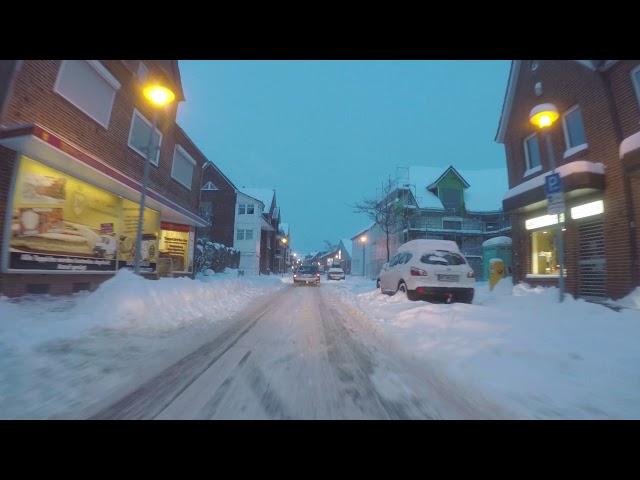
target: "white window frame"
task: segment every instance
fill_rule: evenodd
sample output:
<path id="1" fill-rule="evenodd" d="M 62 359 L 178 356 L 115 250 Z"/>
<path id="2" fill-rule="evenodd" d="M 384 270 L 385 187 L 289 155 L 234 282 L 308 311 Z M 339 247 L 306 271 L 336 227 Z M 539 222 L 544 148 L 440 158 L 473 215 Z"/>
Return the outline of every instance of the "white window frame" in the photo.
<path id="1" fill-rule="evenodd" d="M 135 107 L 131 118 L 129 134 L 127 143 L 130 148 L 141 156 L 146 160 L 146 153 L 139 150 L 134 146 L 130 142 L 132 134 L 134 122 L 134 117 L 137 115 L 148 125 L 150 129 L 153 127 L 152 123 L 139 111 Z M 150 163 L 158 168 L 159 164 L 160 150 L 162 145 L 163 135 L 161 131 L 156 127 L 156 131 L 159 135 L 159 139 L 158 148 L 157 148 L 155 161 L 154 163 L 154 159 L 150 159 Z"/>
<path id="2" fill-rule="evenodd" d="M 566 158 L 576 153 L 588 148 L 588 142 L 586 142 L 586 131 L 582 133 L 584 133 L 585 139 L 585 143 L 578 145 L 574 146 L 570 146 L 570 141 L 566 118 L 568 115 L 576 110 L 580 110 L 580 106 L 581 105 L 577 104 L 565 111 L 562 116 L 562 121 L 565 143 L 566 148 L 563 157 Z M 582 117 L 583 129 L 584 131 L 584 118 L 582 115 L 581 110 L 580 113 Z"/>
<path id="3" fill-rule="evenodd" d="M 254 215 L 255 213 L 255 205 L 256 204 L 250 203 L 246 205 L 246 214 L 249 215 Z M 253 211 L 250 214 L 249 212 L 249 208 L 250 206 Z"/>
<path id="4" fill-rule="evenodd" d="M 237 241 L 241 241 L 245 240 L 244 233 L 244 229 L 237 229 L 236 234 L 236 239 Z"/>
<path id="5" fill-rule="evenodd" d="M 254 239 L 253 234 L 253 230 L 251 229 L 245 229 L 245 240 L 252 240 Z M 251 233 L 251 238 L 248 238 L 247 235 L 250 231 Z"/>
<path id="6" fill-rule="evenodd" d="M 526 169 L 524 173 L 523 177 L 526 177 L 532 174 L 542 170 L 542 151 L 540 139 L 535 131 L 523 139 L 523 147 L 525 155 L 525 165 Z M 530 159 L 528 150 L 527 145 L 528 140 L 534 137 L 537 137 L 540 155 L 540 162 L 538 166 L 532 167 L 530 165 Z"/>
<path id="7" fill-rule="evenodd" d="M 245 215 L 246 213 L 246 204 L 242 203 L 239 203 L 238 206 L 238 215 Z"/>
<path id="8" fill-rule="evenodd" d="M 631 79 L 639 106 L 640 106 L 640 81 L 639 79 L 636 83 L 636 79 L 635 75 L 639 72 L 640 72 L 640 65 L 639 65 L 632 69 L 630 73 Z"/>
<path id="9" fill-rule="evenodd" d="M 191 184 L 193 184 L 193 177 L 196 169 L 195 168 L 197 164 L 196 160 L 180 145 L 176 144 L 174 148 L 174 152 L 172 162 L 171 177 L 186 188 L 191 190 L 192 185 L 186 185 L 179 179 L 174 176 L 175 162 L 175 157 L 177 152 L 183 155 L 194 167 L 192 173 Z"/>
<path id="10" fill-rule="evenodd" d="M 89 112 L 80 106 L 76 104 L 74 100 L 63 94 L 59 89 L 61 77 L 65 67 L 68 63 L 68 60 L 63 60 L 59 68 L 56 80 L 54 84 L 53 91 L 72 104 L 76 108 L 81 111 L 100 125 L 107 129 L 108 129 L 116 93 L 121 87 L 120 82 L 104 67 L 100 61 L 94 60 L 83 60 L 86 62 L 114 89 L 110 103 L 108 118 L 106 124 L 96 118 Z"/>

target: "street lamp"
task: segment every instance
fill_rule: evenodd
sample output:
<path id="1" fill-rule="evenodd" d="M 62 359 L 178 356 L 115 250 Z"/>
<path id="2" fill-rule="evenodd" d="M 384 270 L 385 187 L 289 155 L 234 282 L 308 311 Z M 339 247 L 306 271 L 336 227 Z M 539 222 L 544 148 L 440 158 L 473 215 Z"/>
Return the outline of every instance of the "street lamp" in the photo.
<path id="1" fill-rule="evenodd" d="M 367 240 L 367 239 L 366 235 L 362 235 L 359 239 L 362 245 L 363 255 L 362 264 L 363 262 L 363 279 L 365 276 L 365 247 Z"/>
<path id="2" fill-rule="evenodd" d="M 530 112 L 529 120 L 535 127 L 539 129 L 546 145 L 547 153 L 551 170 L 551 174 L 554 174 L 556 169 L 554 153 L 549 132 L 549 130 L 559 118 L 559 112 L 555 105 L 550 103 L 546 103 L 535 106 Z M 558 249 L 558 259 L 560 268 L 559 275 L 559 302 L 563 302 L 565 285 L 564 278 L 564 247 L 562 233 L 564 229 L 560 222 L 560 216 L 558 213 L 558 220 L 556 224 L 556 242 Z M 559 194 L 563 195 L 562 190 Z"/>
<path id="3" fill-rule="evenodd" d="M 149 136 L 146 152 L 147 153 L 145 163 L 141 194 L 140 200 L 134 261 L 134 273 L 140 274 L 141 250 L 142 235 L 145 204 L 150 165 L 150 160 L 157 147 L 153 148 L 153 136 L 157 127 L 158 110 L 167 106 L 175 100 L 175 94 L 168 88 L 156 83 L 147 85 L 143 89 L 143 95 L 154 108 L 153 123 Z"/>
<path id="4" fill-rule="evenodd" d="M 288 241 L 287 237 L 283 237 L 281 238 L 281 242 L 283 245 L 283 250 L 282 252 L 280 262 L 281 260 L 281 272 L 284 272 L 284 265 L 286 265 L 286 257 L 287 245 Z"/>

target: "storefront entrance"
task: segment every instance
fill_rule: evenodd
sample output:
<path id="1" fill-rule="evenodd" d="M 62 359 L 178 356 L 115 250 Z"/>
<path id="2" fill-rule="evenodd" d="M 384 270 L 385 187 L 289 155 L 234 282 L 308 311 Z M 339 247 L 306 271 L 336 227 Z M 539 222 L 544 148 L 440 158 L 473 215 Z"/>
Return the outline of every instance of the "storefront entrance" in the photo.
<path id="1" fill-rule="evenodd" d="M 602 218 L 581 222 L 578 227 L 579 241 L 579 250 L 580 254 L 578 262 L 578 295 L 585 299 L 598 301 L 606 298 L 606 261 L 604 243 L 604 223 Z"/>

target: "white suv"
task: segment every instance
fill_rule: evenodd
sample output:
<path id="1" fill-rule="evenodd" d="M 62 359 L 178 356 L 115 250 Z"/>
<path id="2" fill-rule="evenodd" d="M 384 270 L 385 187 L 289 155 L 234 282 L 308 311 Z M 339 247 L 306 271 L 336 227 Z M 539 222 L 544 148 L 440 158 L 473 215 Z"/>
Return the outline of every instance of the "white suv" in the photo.
<path id="1" fill-rule="evenodd" d="M 410 300 L 426 299 L 443 300 L 448 303 L 455 301 L 466 303 L 471 303 L 473 299 L 475 279 L 473 270 L 468 264 L 455 242 L 443 240 L 425 240 L 421 239 L 410 241 L 400 246 L 397 253 L 383 268 L 379 277 L 379 286 L 382 293 L 393 294 L 399 291 L 404 292 Z"/>

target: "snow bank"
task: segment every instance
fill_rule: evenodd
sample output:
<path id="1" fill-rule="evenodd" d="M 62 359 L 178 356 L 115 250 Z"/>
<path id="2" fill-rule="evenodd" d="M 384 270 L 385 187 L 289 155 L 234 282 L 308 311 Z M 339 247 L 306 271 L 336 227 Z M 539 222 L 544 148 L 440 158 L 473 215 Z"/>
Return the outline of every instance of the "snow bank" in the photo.
<path id="1" fill-rule="evenodd" d="M 191 347 L 195 348 L 214 335 L 216 323 L 232 316 L 260 296 L 273 292 L 283 285 L 279 277 L 238 277 L 234 271 L 194 280 L 187 278 L 165 278 L 155 281 L 143 279 L 124 269 L 100 286 L 95 292 L 76 294 L 68 297 L 28 296 L 13 301 L 0 296 L 0 418 L 45 418 L 59 414 L 74 417 L 80 409 L 103 397 L 107 392 L 140 378 L 147 367 L 156 366 L 164 359 Z"/>
<path id="2" fill-rule="evenodd" d="M 629 295 L 617 301 L 616 304 L 623 307 L 635 309 L 640 309 L 640 287 L 635 288 Z"/>
<path id="3" fill-rule="evenodd" d="M 425 302 L 411 302 L 399 295 L 389 297 L 374 290 L 375 286 L 352 282 L 336 285 L 336 290 L 345 300 L 379 322 L 411 352 L 446 374 L 454 381 L 478 390 L 481 394 L 508 408 L 520 418 L 571 418 L 575 419 L 640 418 L 640 351 L 637 340 L 640 336 L 640 316 L 636 310 L 614 310 L 567 296 L 565 302 L 559 304 L 557 288 L 531 287 L 525 284 L 513 286 L 510 279 L 502 279 L 491 292 L 486 282 L 477 282 L 474 304 L 432 304 Z M 629 298 L 638 300 L 637 291 Z"/>

